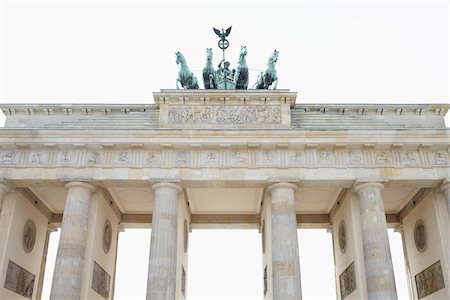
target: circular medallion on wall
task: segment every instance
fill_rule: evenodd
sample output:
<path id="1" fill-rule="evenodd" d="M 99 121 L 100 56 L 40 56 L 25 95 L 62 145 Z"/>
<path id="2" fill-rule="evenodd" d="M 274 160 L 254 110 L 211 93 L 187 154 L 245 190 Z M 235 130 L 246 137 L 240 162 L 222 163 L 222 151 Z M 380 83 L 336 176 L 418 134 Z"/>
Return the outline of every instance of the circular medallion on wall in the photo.
<path id="1" fill-rule="evenodd" d="M 186 219 L 184 222 L 184 241 L 183 239 L 184 245 L 184 252 L 187 252 L 188 244 L 188 238 L 189 230 L 188 225 Z"/>
<path id="2" fill-rule="evenodd" d="M 30 253 L 33 249 L 35 244 L 36 238 L 36 227 L 35 223 L 32 219 L 28 219 L 25 224 L 23 232 L 23 248 L 26 253 Z"/>
<path id="3" fill-rule="evenodd" d="M 341 221 L 339 225 L 338 235 L 338 239 L 339 245 L 341 252 L 345 252 L 346 248 L 346 230 L 344 221 Z"/>
<path id="4" fill-rule="evenodd" d="M 112 239 L 112 226 L 110 221 L 108 220 L 106 220 L 104 225 L 103 236 L 103 249 L 105 253 L 108 253 L 110 251 Z"/>
<path id="5" fill-rule="evenodd" d="M 426 249 L 427 244 L 427 240 L 425 228 L 425 225 L 423 221 L 424 220 L 418 219 L 415 225 L 414 232 L 414 239 L 416 247 L 419 252 L 424 252 Z"/>

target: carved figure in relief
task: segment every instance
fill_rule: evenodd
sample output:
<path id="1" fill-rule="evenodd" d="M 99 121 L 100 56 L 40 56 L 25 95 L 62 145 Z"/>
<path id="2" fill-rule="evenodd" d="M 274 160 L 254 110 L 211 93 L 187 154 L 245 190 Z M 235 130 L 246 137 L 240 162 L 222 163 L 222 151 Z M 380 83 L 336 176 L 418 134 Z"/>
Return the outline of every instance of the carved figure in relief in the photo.
<path id="1" fill-rule="evenodd" d="M 13 150 L 8 152 L 4 155 L 2 160 L 2 164 L 6 165 L 10 165 L 15 163 L 15 159 L 17 155 L 17 153 Z"/>
<path id="2" fill-rule="evenodd" d="M 273 89 L 276 89 L 278 80 L 277 73 L 275 67 L 276 61 L 277 63 L 279 51 L 275 50 L 274 51 L 269 58 L 267 65 L 267 67 L 265 71 L 260 73 L 254 86 L 255 89 L 269 89 L 273 84 Z"/>
<path id="3" fill-rule="evenodd" d="M 187 153 L 184 151 L 178 151 L 176 152 L 175 153 L 175 162 L 176 164 L 180 164 L 182 165 L 187 164 Z"/>
<path id="4" fill-rule="evenodd" d="M 179 88 L 179 82 L 183 88 L 188 89 L 198 89 L 199 87 L 197 79 L 188 67 L 185 59 L 183 55 L 183 54 L 178 51 L 175 53 L 176 57 L 176 65 L 180 65 L 180 69 L 176 82 L 176 86 L 178 90 Z"/>
<path id="5" fill-rule="evenodd" d="M 434 164 L 440 165 L 444 165 L 448 163 L 448 154 L 444 151 L 440 150 L 442 151 L 435 151 L 433 155 L 434 159 Z"/>
<path id="6" fill-rule="evenodd" d="M 384 151 L 382 152 L 377 153 L 376 157 L 379 164 L 390 164 L 392 162 L 391 159 L 390 153 Z"/>
<path id="7" fill-rule="evenodd" d="M 264 150 L 263 152 L 264 160 L 270 162 L 272 162 L 274 157 L 273 152 L 274 151 L 268 150 Z"/>
<path id="8" fill-rule="evenodd" d="M 208 164 L 214 164 L 216 160 L 216 154 L 213 152 L 208 152 L 206 155 L 206 159 L 205 163 Z"/>
<path id="9" fill-rule="evenodd" d="M 118 161 L 121 163 L 127 163 L 128 161 L 128 153 L 126 152 L 120 152 L 119 154 Z"/>
<path id="10" fill-rule="evenodd" d="M 71 155 L 69 151 L 63 151 L 62 154 L 62 162 L 65 163 L 69 163 L 73 160 L 72 159 Z"/>
<path id="11" fill-rule="evenodd" d="M 38 152 L 39 153 L 35 153 L 32 157 L 31 162 L 33 164 L 43 164 L 42 155 L 42 154 Z"/>
<path id="12" fill-rule="evenodd" d="M 159 159 L 158 158 L 155 154 L 154 152 L 148 152 L 147 155 L 147 163 L 152 165 L 153 164 L 157 163 Z"/>
<path id="13" fill-rule="evenodd" d="M 349 150 L 348 153 L 348 161 L 351 165 L 355 165 L 362 164 L 362 159 L 360 155 L 355 151 L 353 150 Z"/>
<path id="14" fill-rule="evenodd" d="M 403 158 L 403 162 L 407 165 L 414 165 L 418 164 L 418 154 L 416 152 L 409 150 L 407 151 L 406 151 L 404 156 Z"/>
<path id="15" fill-rule="evenodd" d="M 330 153 L 331 152 L 325 151 L 321 151 L 319 156 L 320 158 L 320 163 L 322 164 L 326 163 L 329 157 Z"/>
<path id="16" fill-rule="evenodd" d="M 232 151 L 231 153 L 231 157 L 234 162 L 240 164 L 245 164 L 246 162 L 246 158 L 242 156 L 240 152 L 238 151 Z"/>
<path id="17" fill-rule="evenodd" d="M 296 151 L 294 155 L 294 156 L 291 157 L 292 161 L 297 162 L 301 161 L 302 157 L 302 152 L 300 151 Z"/>
<path id="18" fill-rule="evenodd" d="M 90 153 L 89 151 L 88 158 L 88 163 L 93 164 L 97 164 L 99 162 L 100 154 L 96 151 L 91 151 Z"/>

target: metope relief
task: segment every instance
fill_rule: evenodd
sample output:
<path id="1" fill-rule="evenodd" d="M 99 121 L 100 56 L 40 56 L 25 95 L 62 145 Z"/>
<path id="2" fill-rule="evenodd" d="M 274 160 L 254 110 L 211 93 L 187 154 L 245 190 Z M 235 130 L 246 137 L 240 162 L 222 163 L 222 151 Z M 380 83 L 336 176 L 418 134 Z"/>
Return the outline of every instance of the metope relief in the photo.
<path id="1" fill-rule="evenodd" d="M 259 164 L 262 165 L 274 165 L 278 164 L 277 154 L 276 150 L 266 149 L 262 149 L 264 150 L 260 150 L 258 154 L 259 158 Z"/>
<path id="2" fill-rule="evenodd" d="M 331 151 L 323 150 L 319 150 L 318 153 L 318 163 L 321 165 L 330 165 L 334 164 L 334 156 L 332 152 Z"/>
<path id="3" fill-rule="evenodd" d="M 201 155 L 202 166 L 217 166 L 218 164 L 218 151 L 212 150 L 205 150 L 207 151 L 203 151 Z"/>
<path id="4" fill-rule="evenodd" d="M 376 160 L 376 164 L 381 166 L 390 165 L 392 164 L 392 159 L 391 154 L 390 152 L 386 150 L 387 151 L 377 151 L 375 154 Z"/>
<path id="5" fill-rule="evenodd" d="M 176 166 L 188 166 L 190 162 L 190 151 L 184 150 L 175 150 L 173 153 L 173 164 Z"/>
<path id="6" fill-rule="evenodd" d="M 347 151 L 346 161 L 347 165 L 355 166 L 362 165 L 363 165 L 362 151 L 361 150 L 351 149 Z"/>
<path id="7" fill-rule="evenodd" d="M 219 125 L 232 124 L 281 124 L 281 107 L 273 105 L 257 105 L 235 106 L 231 105 L 227 106 L 217 105 L 212 105 L 210 106 L 170 106 L 168 110 L 168 123 L 176 125 L 189 124 L 215 124 Z"/>
<path id="8" fill-rule="evenodd" d="M 406 166 L 416 166 L 420 164 L 420 156 L 418 150 L 406 150 L 403 155 L 402 160 L 403 164 Z"/>
<path id="9" fill-rule="evenodd" d="M 28 159 L 28 163 L 32 165 L 43 165 L 47 164 L 48 159 L 46 151 L 31 151 L 31 152 Z"/>
<path id="10" fill-rule="evenodd" d="M 64 150 L 60 150 L 58 154 L 58 160 L 59 164 L 64 165 L 69 165 L 74 163 L 76 151 Z"/>
<path id="11" fill-rule="evenodd" d="M 352 262 L 348 268 L 343 272 L 341 274 L 339 277 L 340 288 L 341 298 L 342 299 L 346 298 L 349 295 L 357 288 L 355 269 L 354 262 Z"/>
<path id="12" fill-rule="evenodd" d="M 11 261 L 9 261 L 7 269 L 4 287 L 9 290 L 24 297 L 31 299 L 33 294 L 35 279 L 35 275 L 24 269 L 15 263 Z"/>
<path id="13" fill-rule="evenodd" d="M 130 155 L 128 151 L 120 151 L 116 153 L 116 158 L 115 160 L 116 164 L 121 165 L 126 165 L 130 164 Z"/>
<path id="14" fill-rule="evenodd" d="M 94 151 L 88 151 L 86 155 L 86 161 L 88 165 L 94 165 L 101 164 L 100 158 L 101 158 L 100 152 L 98 151 L 92 150 Z"/>
<path id="15" fill-rule="evenodd" d="M 146 153 L 145 164 L 150 165 L 152 166 L 157 165 L 160 163 L 160 153 L 155 151 L 149 151 L 147 152 Z"/>
<path id="16" fill-rule="evenodd" d="M 442 269 L 441 262 L 439 261 L 429 267 L 415 276 L 416 285 L 418 297 L 420 299 L 425 297 L 441 289 L 445 288 L 445 284 Z"/>
<path id="17" fill-rule="evenodd" d="M 438 150 L 433 152 L 433 164 L 438 165 L 446 165 L 449 163 L 449 159 L 447 151 L 443 150 Z"/>
<path id="18" fill-rule="evenodd" d="M 306 157 L 305 159 L 305 154 L 304 150 L 292 150 L 294 151 L 289 151 L 289 156 L 288 154 L 289 160 L 289 164 L 293 166 L 295 166 L 304 165 L 305 163 Z"/>
<path id="19" fill-rule="evenodd" d="M 242 166 L 246 164 L 247 164 L 248 158 L 248 153 L 243 151 L 237 150 L 232 150 L 230 154 L 230 158 L 232 166 L 233 165 Z"/>
<path id="20" fill-rule="evenodd" d="M 109 274 L 95 262 L 94 261 L 94 265 L 92 281 L 92 289 L 102 296 L 103 298 L 108 299 L 109 299 L 110 287 L 110 280 L 111 278 Z"/>
<path id="21" fill-rule="evenodd" d="M 9 151 L 5 151 L 1 152 L 0 161 L 1 164 L 4 165 L 12 165 L 16 164 L 18 154 L 17 151 L 13 150 L 7 150 Z"/>
<path id="22" fill-rule="evenodd" d="M 35 223 L 32 219 L 28 219 L 25 224 L 23 231 L 23 233 L 22 242 L 25 253 L 30 253 L 33 249 L 35 245 L 36 237 L 36 227 Z"/>

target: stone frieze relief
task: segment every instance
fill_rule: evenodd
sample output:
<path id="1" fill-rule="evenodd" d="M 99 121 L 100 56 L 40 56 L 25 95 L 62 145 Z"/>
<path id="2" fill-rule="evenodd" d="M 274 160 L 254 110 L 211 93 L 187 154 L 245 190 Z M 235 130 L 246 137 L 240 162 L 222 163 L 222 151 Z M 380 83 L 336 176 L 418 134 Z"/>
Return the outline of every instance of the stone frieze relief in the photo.
<path id="1" fill-rule="evenodd" d="M 21 148 L 5 150 L 0 150 L 0 167 L 6 168 L 13 167 L 105 167 L 173 167 L 203 168 L 252 167 L 343 167 L 350 168 L 373 167 L 419 168 L 432 166 L 441 167 L 450 166 L 449 149 L 374 149 L 366 150 L 362 148 L 344 148 L 327 149 L 318 147 L 312 148 L 289 148 L 265 147 L 215 148 L 189 148 L 188 144 L 181 149 L 177 148 L 129 149 L 119 149 L 109 148 L 94 150 L 78 148 L 68 149 L 45 148 L 41 149 L 25 149 Z"/>
<path id="2" fill-rule="evenodd" d="M 227 106 L 214 105 L 209 106 L 170 106 L 168 110 L 168 123 L 171 124 L 281 124 L 281 110 L 280 106 L 268 105 L 257 105 L 237 106 L 225 105 Z"/>

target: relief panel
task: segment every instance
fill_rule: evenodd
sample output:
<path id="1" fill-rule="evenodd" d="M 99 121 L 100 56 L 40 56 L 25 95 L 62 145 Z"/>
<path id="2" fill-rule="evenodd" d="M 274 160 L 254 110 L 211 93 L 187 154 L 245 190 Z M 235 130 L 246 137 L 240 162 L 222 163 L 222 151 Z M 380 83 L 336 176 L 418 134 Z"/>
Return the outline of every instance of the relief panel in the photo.
<path id="1" fill-rule="evenodd" d="M 418 297 L 420 299 L 425 297 L 441 289 L 445 288 L 445 284 L 440 260 L 421 272 L 415 276 L 416 285 Z"/>
<path id="2" fill-rule="evenodd" d="M 35 275 L 24 269 L 18 265 L 11 261 L 9 261 L 4 286 L 5 288 L 10 290 L 15 293 L 27 298 L 31 299 L 33 294 L 35 279 Z"/>
<path id="3" fill-rule="evenodd" d="M 349 295 L 357 288 L 355 269 L 354 262 L 352 262 L 348 268 L 343 272 L 341 274 L 339 277 L 340 286 L 341 298 L 342 299 L 346 298 Z"/>
<path id="4" fill-rule="evenodd" d="M 106 299 L 110 298 L 109 297 L 110 291 L 110 280 L 111 278 L 109 274 L 95 262 L 94 261 L 94 265 L 92 281 L 92 289 Z"/>
<path id="5" fill-rule="evenodd" d="M 281 124 L 281 107 L 274 105 L 257 105 L 237 106 L 229 105 L 225 106 L 219 105 L 213 105 L 209 106 L 170 106 L 168 109 L 168 124 L 177 125 L 182 125 L 187 124 L 191 125 L 200 124 L 213 124 L 217 125 L 238 124 Z"/>

